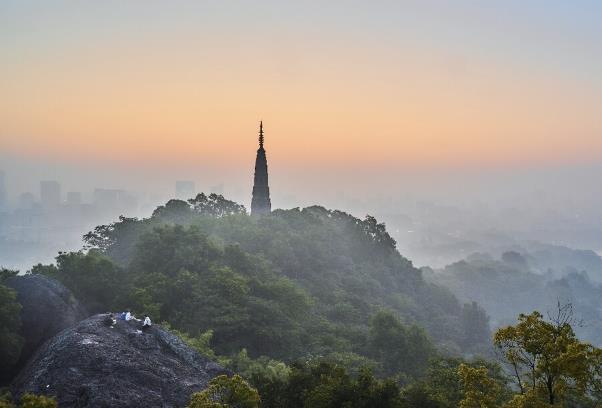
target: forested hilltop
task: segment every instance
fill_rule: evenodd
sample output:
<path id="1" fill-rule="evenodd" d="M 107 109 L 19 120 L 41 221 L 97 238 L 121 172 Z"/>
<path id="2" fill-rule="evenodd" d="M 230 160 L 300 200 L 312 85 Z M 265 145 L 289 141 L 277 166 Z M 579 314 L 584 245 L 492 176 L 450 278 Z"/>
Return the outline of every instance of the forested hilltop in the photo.
<path id="1" fill-rule="evenodd" d="M 476 304 L 461 305 L 450 291 L 424 280 L 419 270 L 396 251 L 396 244 L 381 223 L 368 215 L 363 221 L 346 213 L 315 206 L 302 209 L 278 210 L 265 217 L 250 217 L 242 206 L 217 195 L 199 195 L 188 202 L 173 200 L 160 207 L 147 219 L 122 218 L 113 224 L 100 226 L 85 236 L 86 251 L 59 254 L 56 265 L 37 265 L 32 272 L 45 274 L 64 282 L 92 312 L 131 309 L 137 313 L 148 313 L 156 321 L 167 321 L 176 329 L 193 336 L 212 330 L 212 345 L 218 353 L 228 355 L 245 348 L 251 356 L 265 356 L 287 360 L 307 356 L 333 356 L 370 363 L 387 374 L 419 375 L 433 351 L 432 342 L 451 352 L 473 352 L 485 348 L 490 339 L 487 317 Z M 392 321 L 406 345 L 389 351 L 386 339 L 380 339 L 378 330 L 391 330 Z M 391 359 L 391 352 L 406 354 L 402 359 Z"/>
<path id="2" fill-rule="evenodd" d="M 602 351 L 576 338 L 571 305 L 558 305 L 557 314 L 546 319 L 539 311 L 523 315 L 492 335 L 486 313 L 474 302 L 462 304 L 449 290 L 430 282 L 401 254 L 382 223 L 369 216 L 362 220 L 345 213 L 316 206 L 302 209 L 277 210 L 264 217 L 248 216 L 244 207 L 220 196 L 202 194 L 188 201 L 171 200 L 146 219 L 121 218 L 113 224 L 100 226 L 86 235 L 82 251 L 59 254 L 54 265 L 37 265 L 29 272 L 41 282 L 60 280 L 73 293 L 62 297 L 79 299 L 91 314 L 129 310 L 138 315 L 148 315 L 161 326 L 156 333 L 173 332 L 206 359 L 217 362 L 231 374 L 215 376 L 202 391 L 175 397 L 189 399 L 189 408 L 230 407 L 298 408 L 315 407 L 450 408 L 454 407 L 517 408 L 556 406 L 595 408 L 602 398 Z M 2 328 L 0 343 L 5 361 L 15 364 L 21 349 L 19 306 L 15 292 L 3 284 L 15 278 L 16 271 L 0 271 L 0 304 Z M 133 326 L 110 330 L 99 326 L 111 315 L 101 314 L 81 322 L 78 330 L 105 344 L 110 336 L 137 337 Z M 56 407 L 52 389 L 43 388 L 40 396 L 25 394 L 20 406 Z M 72 337 L 58 336 L 57 345 L 69 340 L 85 345 L 74 328 Z M 0 395 L 0 406 L 15 407 L 9 396 Z M 485 359 L 493 349 L 504 365 Z M 53 357 L 35 354 L 38 367 Z M 25 372 L 25 378 L 37 378 L 37 372 Z M 27 398 L 40 399 L 38 405 L 29 404 Z M 61 348 L 51 350 L 62 356 Z"/>

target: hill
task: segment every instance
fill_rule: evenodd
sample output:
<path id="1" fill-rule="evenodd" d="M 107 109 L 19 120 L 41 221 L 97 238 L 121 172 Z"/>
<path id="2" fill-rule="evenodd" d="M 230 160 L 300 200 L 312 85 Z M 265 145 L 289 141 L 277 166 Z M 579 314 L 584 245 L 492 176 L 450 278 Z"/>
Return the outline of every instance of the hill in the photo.
<path id="1" fill-rule="evenodd" d="M 382 223 L 369 216 L 362 220 L 345 213 L 316 206 L 302 209 L 276 210 L 270 216 L 254 217 L 247 215 L 243 207 L 220 196 L 201 194 L 188 202 L 173 200 L 160 207 L 147 219 L 122 218 L 113 224 L 100 226 L 86 236 L 86 250 L 58 255 L 56 265 L 37 265 L 31 272 L 53 276 L 68 286 L 90 311 L 121 310 L 129 307 L 140 313 L 148 313 L 157 321 L 168 321 L 173 327 L 194 337 L 211 330 L 213 334 L 212 347 L 220 354 L 233 355 L 245 347 L 250 355 L 290 360 L 305 356 L 335 356 L 350 361 L 371 362 L 386 374 L 421 375 L 433 350 L 431 340 L 439 346 L 458 353 L 480 351 L 490 339 L 486 315 L 476 304 L 461 304 L 449 290 L 424 280 L 420 271 L 396 251 L 396 244 Z M 395 345 L 382 341 L 385 322 L 396 327 Z M 389 365 L 388 349 L 402 350 L 394 367 Z"/>
<path id="2" fill-rule="evenodd" d="M 428 279 L 447 287 L 463 301 L 475 301 L 483 307 L 491 317 L 491 325 L 495 328 L 511 324 L 517 315 L 527 310 L 537 310 L 545 315 L 557 308 L 558 302 L 572 305 L 576 318 L 582 320 L 582 324 L 576 325 L 575 330 L 579 337 L 600 346 L 602 337 L 602 326 L 600 319 L 602 308 L 602 285 L 590 280 L 589 273 L 576 268 L 584 266 L 578 251 L 573 251 L 559 247 L 548 247 L 544 249 L 538 248 L 533 252 L 527 252 L 523 248 L 522 252 L 510 251 L 504 253 L 498 259 L 486 254 L 476 254 L 462 261 L 451 264 L 439 270 L 425 272 Z M 570 258 L 576 262 L 574 267 L 570 262 Z M 571 258 L 565 254 L 574 254 Z M 541 265 L 547 265 L 545 270 Z M 579 251 L 588 255 L 586 251 Z"/>

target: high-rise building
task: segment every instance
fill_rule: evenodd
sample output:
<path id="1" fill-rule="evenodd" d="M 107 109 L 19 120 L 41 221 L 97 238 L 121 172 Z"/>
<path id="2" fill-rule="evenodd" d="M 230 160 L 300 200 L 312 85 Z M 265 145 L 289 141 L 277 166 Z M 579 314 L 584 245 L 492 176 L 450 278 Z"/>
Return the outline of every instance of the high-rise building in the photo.
<path id="1" fill-rule="evenodd" d="M 135 211 L 138 207 L 137 199 L 126 191 L 118 189 L 109 189 L 95 188 L 93 195 L 93 202 L 96 208 L 104 212 L 115 212 L 130 213 Z"/>
<path id="2" fill-rule="evenodd" d="M 78 206 L 82 204 L 82 193 L 80 192 L 67 192 L 67 194 L 66 203 L 70 206 Z"/>
<path id="3" fill-rule="evenodd" d="M 264 147 L 264 139 L 262 122 L 260 122 L 259 137 L 259 148 L 257 152 L 255 167 L 253 192 L 252 193 L 251 214 L 256 215 L 265 215 L 271 213 L 271 205 L 268 178 L 268 170 L 266 154 Z"/>
<path id="4" fill-rule="evenodd" d="M 60 184 L 56 181 L 40 181 L 40 199 L 41 203 L 44 208 L 54 208 L 59 206 L 61 202 L 61 189 Z"/>
<path id="5" fill-rule="evenodd" d="M 194 181 L 186 180 L 177 180 L 175 187 L 176 198 L 182 200 L 187 200 L 195 197 L 196 193 L 195 192 L 195 185 Z"/>
<path id="6" fill-rule="evenodd" d="M 18 204 L 18 208 L 24 210 L 32 210 L 35 205 L 35 197 L 33 193 L 29 192 L 26 192 L 19 195 Z"/>
<path id="7" fill-rule="evenodd" d="M 4 172 L 0 170 L 0 211 L 6 210 L 8 206 L 8 197 L 5 185 L 5 176 Z"/>

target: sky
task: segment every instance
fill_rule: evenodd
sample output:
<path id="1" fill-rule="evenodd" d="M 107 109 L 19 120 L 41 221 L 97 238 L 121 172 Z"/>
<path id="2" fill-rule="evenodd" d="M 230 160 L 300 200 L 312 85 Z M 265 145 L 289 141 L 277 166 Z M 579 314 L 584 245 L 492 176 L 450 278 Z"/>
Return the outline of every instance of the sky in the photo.
<path id="1" fill-rule="evenodd" d="M 108 187 L 171 188 L 174 179 L 194 179 L 202 188 L 225 182 L 235 199 L 249 196 L 259 119 L 264 121 L 274 203 L 315 200 L 319 194 L 404 193 L 404 188 L 425 192 L 459 190 L 473 179 L 490 188 L 511 184 L 524 188 L 555 188 L 558 179 L 574 189 L 602 165 L 602 3 L 598 1 L 302 1 L 139 1 L 105 0 L 99 2 L 0 0 L 0 164 L 12 193 L 34 189 L 39 178 L 59 178 L 71 189 L 88 190 L 93 183 Z"/>

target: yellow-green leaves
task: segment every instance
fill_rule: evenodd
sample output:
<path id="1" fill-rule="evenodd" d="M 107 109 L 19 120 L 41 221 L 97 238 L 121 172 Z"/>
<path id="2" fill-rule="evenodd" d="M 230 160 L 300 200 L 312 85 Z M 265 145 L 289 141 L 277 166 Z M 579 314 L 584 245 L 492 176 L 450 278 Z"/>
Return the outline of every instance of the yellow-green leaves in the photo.
<path id="1" fill-rule="evenodd" d="M 601 370 L 600 365 L 600 350 L 587 343 L 583 343 L 578 340 L 571 326 L 572 316 L 559 306 L 559 318 L 547 322 L 539 312 L 534 312 L 528 315 L 520 314 L 517 325 L 499 329 L 494 336 L 494 343 L 511 369 L 521 394 L 513 399 L 508 407 L 538 407 L 541 402 L 546 406 L 560 405 L 570 391 L 582 396 L 593 396 L 594 392 L 600 391 Z"/>
<path id="2" fill-rule="evenodd" d="M 207 389 L 192 395 L 188 408 L 255 408 L 259 406 L 260 399 L 257 390 L 250 386 L 243 378 L 238 375 L 231 376 L 221 375 L 211 380 Z"/>
<path id="3" fill-rule="evenodd" d="M 489 376 L 488 370 L 485 366 L 476 367 L 472 367 L 465 364 L 461 364 L 458 369 L 458 375 L 460 376 L 464 391 L 464 398 L 460 401 L 459 408 L 496 408 L 499 397 L 502 390 L 499 384 Z"/>

